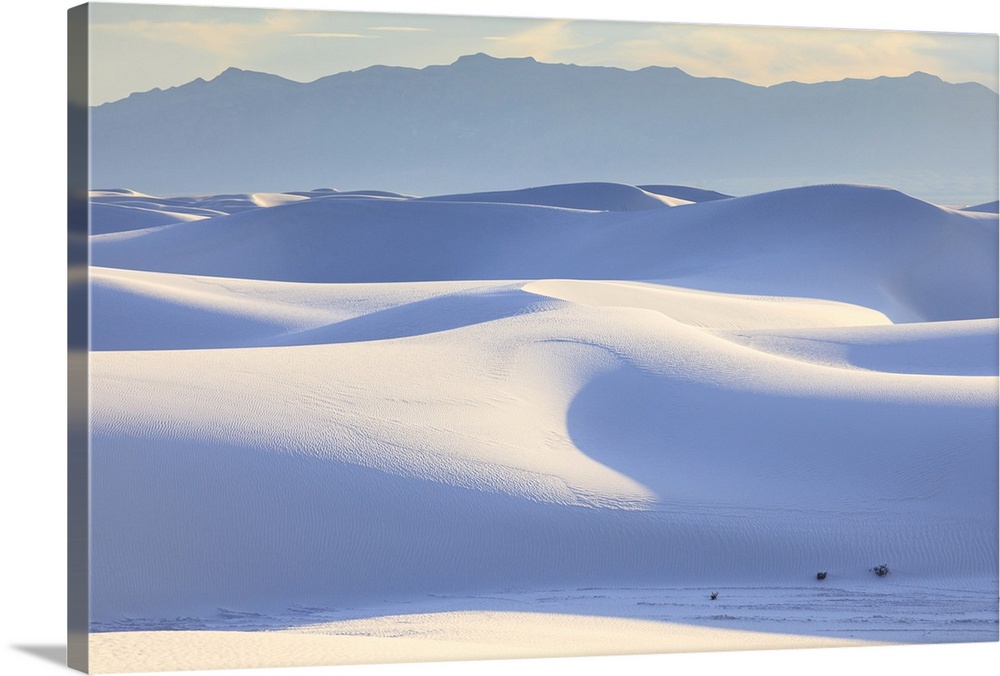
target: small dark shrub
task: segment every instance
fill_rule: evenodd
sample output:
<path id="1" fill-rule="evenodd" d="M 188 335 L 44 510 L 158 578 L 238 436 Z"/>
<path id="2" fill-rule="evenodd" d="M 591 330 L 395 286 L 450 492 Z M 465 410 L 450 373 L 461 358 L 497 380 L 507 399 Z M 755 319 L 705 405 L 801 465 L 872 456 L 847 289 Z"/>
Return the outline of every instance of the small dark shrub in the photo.
<path id="1" fill-rule="evenodd" d="M 716 600 L 718 596 L 718 592 L 712 592 L 710 596 L 711 601 L 712 600 Z"/>
<path id="2" fill-rule="evenodd" d="M 871 569 L 876 575 L 880 577 L 884 577 L 889 574 L 889 569 L 887 564 L 881 564 Z"/>
<path id="3" fill-rule="evenodd" d="M 817 581 L 818 580 L 822 580 L 826 579 L 827 575 L 827 571 L 821 571 L 816 574 Z"/>

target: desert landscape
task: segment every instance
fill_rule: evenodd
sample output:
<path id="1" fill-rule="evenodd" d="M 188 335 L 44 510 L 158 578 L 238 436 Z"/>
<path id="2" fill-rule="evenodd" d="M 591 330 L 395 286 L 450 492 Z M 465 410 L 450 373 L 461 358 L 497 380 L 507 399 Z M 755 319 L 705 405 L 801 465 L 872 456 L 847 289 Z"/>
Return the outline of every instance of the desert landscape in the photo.
<path id="1" fill-rule="evenodd" d="M 323 190 L 163 197 L 119 188 L 91 193 L 91 669 L 98 672 L 690 651 L 997 640 L 997 203 L 942 207 L 889 188 L 843 184 L 812 185 L 734 197 L 702 187 L 575 182 L 515 190 L 416 197 L 382 190 Z"/>
<path id="2" fill-rule="evenodd" d="M 808 28 L 284 9 L 93 3 L 69 11 L 68 463 L 68 664 L 95 673 L 331 665 L 446 670 L 451 662 L 610 655 L 621 665 L 642 655 L 744 651 L 820 648 L 808 669 L 839 674 L 832 654 L 912 653 L 1000 644 L 998 472 L 1000 365 L 996 34 Z M 64 646 L 24 646 L 22 653 L 49 657 Z M 895 657 L 888 671 L 915 671 Z"/>

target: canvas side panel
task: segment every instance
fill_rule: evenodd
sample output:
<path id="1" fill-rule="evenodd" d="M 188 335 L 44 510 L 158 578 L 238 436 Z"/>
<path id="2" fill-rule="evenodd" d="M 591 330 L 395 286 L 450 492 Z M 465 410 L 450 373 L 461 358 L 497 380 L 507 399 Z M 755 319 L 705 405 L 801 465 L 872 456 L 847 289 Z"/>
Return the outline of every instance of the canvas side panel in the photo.
<path id="1" fill-rule="evenodd" d="M 89 186 L 88 31 L 89 12 L 86 4 L 68 10 L 68 243 L 67 270 L 68 292 L 68 384 L 68 629 L 67 662 L 70 668 L 88 672 L 89 576 L 89 451 L 88 362 L 89 310 L 88 278 Z"/>

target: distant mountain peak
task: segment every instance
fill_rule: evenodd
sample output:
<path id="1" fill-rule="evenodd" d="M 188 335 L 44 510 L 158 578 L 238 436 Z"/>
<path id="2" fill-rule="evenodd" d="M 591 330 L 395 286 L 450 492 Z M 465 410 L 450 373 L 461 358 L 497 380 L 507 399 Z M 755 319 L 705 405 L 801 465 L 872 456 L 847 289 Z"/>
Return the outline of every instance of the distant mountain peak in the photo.
<path id="1" fill-rule="evenodd" d="M 232 66 L 231 65 L 211 80 L 213 81 L 222 79 L 226 79 L 240 77 L 248 73 L 248 71 Z"/>
<path id="2" fill-rule="evenodd" d="M 461 56 L 451 65 L 472 65 L 505 62 L 513 62 L 538 63 L 536 59 L 530 56 L 524 57 L 503 58 L 497 57 L 481 52 Z"/>
<path id="3" fill-rule="evenodd" d="M 883 75 L 868 79 L 864 78 L 846 78 L 840 82 L 885 83 L 894 83 L 909 86 L 922 85 L 948 84 L 938 76 L 922 71 L 915 71 L 907 75 L 903 76 L 899 75 Z"/>
<path id="4" fill-rule="evenodd" d="M 230 82 L 234 83 L 272 81 L 281 81 L 286 79 L 280 76 L 263 72 L 243 69 L 232 66 L 227 68 L 210 81 L 213 82 Z"/>
<path id="5" fill-rule="evenodd" d="M 907 77 L 916 79 L 920 79 L 941 80 L 938 76 L 922 71 L 914 71 Z"/>
<path id="6" fill-rule="evenodd" d="M 454 63 L 456 64 L 461 63 L 470 63 L 491 61 L 500 60 L 483 52 L 478 52 L 473 54 L 468 54 L 460 56 Z"/>

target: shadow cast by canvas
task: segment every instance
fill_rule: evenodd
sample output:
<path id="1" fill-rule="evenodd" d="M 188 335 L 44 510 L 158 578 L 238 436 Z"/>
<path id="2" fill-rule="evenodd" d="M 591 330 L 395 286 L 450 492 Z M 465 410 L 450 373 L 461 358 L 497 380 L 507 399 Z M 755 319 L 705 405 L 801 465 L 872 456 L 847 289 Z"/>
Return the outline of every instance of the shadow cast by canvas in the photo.
<path id="1" fill-rule="evenodd" d="M 39 645 L 11 645 L 11 648 L 36 657 L 42 660 L 62 666 L 66 666 L 67 648 L 66 644 L 43 644 Z"/>

